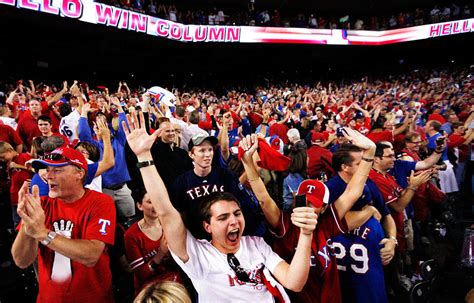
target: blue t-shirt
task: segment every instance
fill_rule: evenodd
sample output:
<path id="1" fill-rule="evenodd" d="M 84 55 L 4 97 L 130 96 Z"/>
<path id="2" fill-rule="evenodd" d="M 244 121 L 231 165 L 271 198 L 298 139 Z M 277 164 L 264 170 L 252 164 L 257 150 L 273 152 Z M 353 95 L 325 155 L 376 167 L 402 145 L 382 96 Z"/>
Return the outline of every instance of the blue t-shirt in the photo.
<path id="1" fill-rule="evenodd" d="M 388 302 L 385 288 L 384 273 L 380 253 L 380 242 L 384 237 L 384 233 L 382 227 L 378 221 L 373 217 L 360 227 L 348 233 L 338 236 L 333 239 L 333 248 L 337 261 L 339 272 L 343 302 L 355 302 L 359 303 L 374 302 L 381 303 Z"/>
<path id="2" fill-rule="evenodd" d="M 248 118 L 243 118 L 241 122 L 242 128 L 242 134 L 245 136 L 250 135 L 252 133 L 252 129 L 251 124 Z"/>
<path id="3" fill-rule="evenodd" d="M 300 184 L 304 179 L 300 174 L 296 173 L 290 173 L 283 181 L 283 210 L 288 212 L 292 210 L 293 203 L 294 199 L 293 193 L 297 194 L 296 193 Z"/>
<path id="4" fill-rule="evenodd" d="M 436 144 L 436 139 L 442 136 L 440 133 L 438 133 L 428 138 L 428 142 L 427 147 L 431 150 L 432 150 L 436 149 L 437 145 Z M 441 157 L 443 161 L 447 161 L 448 159 L 448 150 L 447 145 L 443 152 L 442 157 Z"/>
<path id="5" fill-rule="evenodd" d="M 98 163 L 96 162 L 88 164 L 87 178 L 86 179 L 85 185 L 87 185 L 91 183 L 95 177 L 95 175 L 97 171 L 98 167 Z"/>
<path id="6" fill-rule="evenodd" d="M 416 162 L 412 161 L 399 160 L 395 160 L 394 167 L 389 172 L 395 179 L 399 186 L 405 189 L 409 185 L 408 181 L 408 177 L 410 176 L 412 170 L 415 170 L 416 166 Z M 413 203 L 409 203 L 405 209 L 408 218 L 411 219 L 414 217 L 414 208 L 412 204 Z"/>
<path id="7" fill-rule="evenodd" d="M 382 196 L 379 189 L 373 181 L 368 178 L 364 187 L 362 196 L 357 200 L 351 209 L 357 211 L 362 209 L 366 205 L 371 205 L 375 207 L 380 213 L 383 216 L 390 214 L 390 213 Z M 343 179 L 337 174 L 325 183 L 328 188 L 330 193 L 329 198 L 329 203 L 334 203 L 343 193 L 346 189 L 347 185 Z"/>
<path id="8" fill-rule="evenodd" d="M 37 185 L 39 189 L 39 195 L 42 196 L 48 196 L 49 192 L 49 187 L 48 183 L 43 180 L 39 175 L 38 173 L 34 174 L 34 175 L 31 180 L 30 192 L 31 194 L 31 190 L 34 185 Z"/>
<path id="9" fill-rule="evenodd" d="M 416 161 L 395 160 L 393 170 L 392 168 L 389 172 L 395 179 L 400 186 L 405 189 L 409 184 L 407 179 L 410 175 L 412 170 L 415 170 L 416 166 Z"/>

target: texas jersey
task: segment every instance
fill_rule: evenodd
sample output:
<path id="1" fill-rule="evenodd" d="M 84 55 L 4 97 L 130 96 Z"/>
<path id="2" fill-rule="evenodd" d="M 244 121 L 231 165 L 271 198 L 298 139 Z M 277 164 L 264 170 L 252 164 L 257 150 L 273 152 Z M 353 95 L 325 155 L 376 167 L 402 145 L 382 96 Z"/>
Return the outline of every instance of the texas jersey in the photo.
<path id="1" fill-rule="evenodd" d="M 381 225 L 377 220 L 372 217 L 366 223 L 350 232 L 338 236 L 333 239 L 333 248 L 337 261 L 340 279 L 343 302 L 378 302 L 387 302 L 385 287 L 383 267 L 380 254 L 380 242 L 384 237 L 384 233 Z"/>

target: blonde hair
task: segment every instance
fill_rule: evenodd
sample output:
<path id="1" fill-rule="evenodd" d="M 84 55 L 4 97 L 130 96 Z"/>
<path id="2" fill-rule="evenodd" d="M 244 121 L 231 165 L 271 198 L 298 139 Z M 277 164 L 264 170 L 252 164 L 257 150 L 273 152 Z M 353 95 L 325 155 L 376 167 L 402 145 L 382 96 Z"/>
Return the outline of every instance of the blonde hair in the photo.
<path id="1" fill-rule="evenodd" d="M 143 289 L 142 289 L 133 302 L 136 303 L 191 303 L 191 300 L 185 287 L 181 284 L 176 282 L 166 281 L 158 281 L 149 284 Z"/>
<path id="2" fill-rule="evenodd" d="M 14 148 L 8 143 L 4 141 L 0 141 L 0 154 L 2 154 L 10 151 L 14 151 Z"/>

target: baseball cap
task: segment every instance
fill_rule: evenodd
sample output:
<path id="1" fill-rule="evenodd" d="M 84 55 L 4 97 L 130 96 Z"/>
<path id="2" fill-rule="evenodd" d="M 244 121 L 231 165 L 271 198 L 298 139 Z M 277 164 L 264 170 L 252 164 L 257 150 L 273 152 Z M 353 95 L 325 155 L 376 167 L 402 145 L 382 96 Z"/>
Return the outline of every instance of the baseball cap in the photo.
<path id="1" fill-rule="evenodd" d="M 361 111 L 357 111 L 355 115 L 356 120 L 357 119 L 361 119 L 365 117 L 363 113 Z"/>
<path id="2" fill-rule="evenodd" d="M 318 142 L 324 142 L 325 140 L 324 135 L 321 133 L 317 132 L 313 132 L 311 139 L 311 141 L 315 143 Z"/>
<path id="3" fill-rule="evenodd" d="M 38 169 L 45 168 L 49 166 L 60 167 L 69 165 L 73 165 L 82 169 L 86 171 L 88 170 L 88 166 L 87 162 L 85 158 L 80 151 L 67 147 L 61 147 L 54 150 L 50 153 L 45 155 L 42 159 L 37 159 L 32 162 L 33 168 Z"/>
<path id="4" fill-rule="evenodd" d="M 188 144 L 188 150 L 191 151 L 194 146 L 197 146 L 201 144 L 205 141 L 208 140 L 213 146 L 217 144 L 218 142 L 217 138 L 213 136 L 208 136 L 202 133 L 197 133 L 199 134 L 195 134 L 190 140 Z"/>
<path id="5" fill-rule="evenodd" d="M 327 205 L 329 201 L 329 190 L 325 184 L 318 180 L 309 179 L 302 181 L 299 186 L 297 191 L 297 195 L 306 195 L 306 199 L 316 208 L 321 208 L 325 204 Z"/>

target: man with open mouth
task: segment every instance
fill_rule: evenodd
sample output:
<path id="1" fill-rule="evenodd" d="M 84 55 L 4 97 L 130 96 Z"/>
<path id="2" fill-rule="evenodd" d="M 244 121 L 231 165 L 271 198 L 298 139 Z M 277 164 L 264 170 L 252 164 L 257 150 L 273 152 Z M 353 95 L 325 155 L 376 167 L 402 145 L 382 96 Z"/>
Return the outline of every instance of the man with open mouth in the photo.
<path id="1" fill-rule="evenodd" d="M 300 291 L 308 279 L 310 250 L 313 231 L 316 226 L 316 215 L 311 207 L 296 208 L 291 217 L 292 223 L 301 230 L 293 261 L 289 264 L 279 257 L 260 237 L 242 236 L 245 224 L 239 201 L 231 194 L 224 192 L 209 196 L 202 205 L 200 213 L 205 231 L 210 234 L 211 241 L 195 239 L 186 228 L 179 213 L 172 205 L 162 180 L 153 164 L 150 149 L 157 135 L 148 135 L 145 129 L 143 115 L 138 119 L 134 112 L 128 118 L 128 128 L 125 123 L 121 124 L 125 131 L 129 145 L 137 156 L 139 168 L 147 191 L 158 214 L 173 258 L 189 277 L 198 293 L 199 302 L 289 302 L 283 286 L 294 291 Z"/>
<path id="2" fill-rule="evenodd" d="M 32 193 L 29 193 L 29 183 L 25 182 L 19 192 L 18 214 L 22 220 L 18 234 L 12 246 L 12 255 L 17 267 L 26 268 L 38 258 L 39 291 L 37 302 L 113 302 L 112 278 L 107 247 L 114 244 L 115 227 L 116 219 L 114 202 L 109 196 L 83 187 L 87 177 L 88 165 L 82 153 L 69 147 L 59 147 L 39 160 L 35 160 L 31 163 L 35 169 L 46 169 L 45 177 L 49 186 L 48 196 L 39 197 L 38 185 L 33 186 Z"/>

